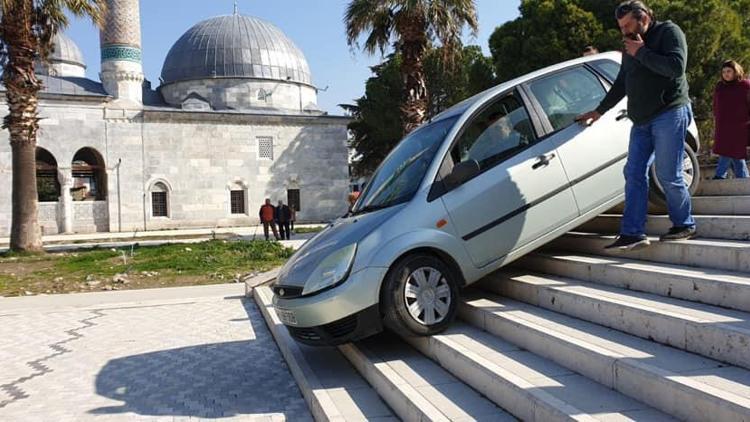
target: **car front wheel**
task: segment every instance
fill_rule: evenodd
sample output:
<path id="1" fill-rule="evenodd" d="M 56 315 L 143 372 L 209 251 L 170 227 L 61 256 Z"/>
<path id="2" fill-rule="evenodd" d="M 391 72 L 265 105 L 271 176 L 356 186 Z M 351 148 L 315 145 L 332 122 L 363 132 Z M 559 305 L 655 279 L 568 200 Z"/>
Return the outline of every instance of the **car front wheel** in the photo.
<path id="1" fill-rule="evenodd" d="M 452 270 L 441 260 L 429 254 L 415 254 L 398 261 L 386 276 L 382 298 L 384 322 L 387 327 L 401 335 L 409 336 L 418 335 L 422 336 L 435 334 L 444 330 L 454 320 L 459 298 L 459 291 L 457 278 Z"/>

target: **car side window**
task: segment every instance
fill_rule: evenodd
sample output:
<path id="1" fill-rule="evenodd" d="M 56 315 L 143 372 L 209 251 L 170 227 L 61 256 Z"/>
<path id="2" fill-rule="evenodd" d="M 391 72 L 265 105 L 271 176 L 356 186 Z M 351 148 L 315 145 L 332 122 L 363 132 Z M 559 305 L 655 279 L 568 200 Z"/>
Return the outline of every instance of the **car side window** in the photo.
<path id="1" fill-rule="evenodd" d="M 595 69 L 606 77 L 611 83 L 615 81 L 619 73 L 621 65 L 615 61 L 609 60 L 599 60 L 601 61 L 592 62 L 591 64 Z"/>
<path id="2" fill-rule="evenodd" d="M 529 88 L 543 109 L 554 131 L 558 131 L 567 127 L 574 123 L 576 116 L 595 109 L 607 93 L 598 78 L 590 71 L 580 67 L 557 73 L 548 77 L 535 80 L 529 84 Z"/>
<path id="3" fill-rule="evenodd" d="M 481 171 L 489 168 L 533 143 L 535 137 L 529 115 L 519 98 L 515 93 L 504 97 L 492 104 L 473 119 L 468 125 L 457 143 L 451 152 L 454 164 L 471 160 L 476 160 L 480 165 Z"/>

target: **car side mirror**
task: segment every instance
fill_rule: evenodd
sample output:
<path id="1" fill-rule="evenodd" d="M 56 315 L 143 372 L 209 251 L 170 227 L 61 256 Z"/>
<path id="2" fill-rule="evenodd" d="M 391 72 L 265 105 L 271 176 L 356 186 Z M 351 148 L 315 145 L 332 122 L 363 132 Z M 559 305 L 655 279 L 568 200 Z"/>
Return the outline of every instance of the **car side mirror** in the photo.
<path id="1" fill-rule="evenodd" d="M 456 165 L 444 181 L 449 189 L 457 187 L 481 173 L 481 169 L 479 164 L 476 160 L 470 159 L 470 160 L 462 162 Z"/>

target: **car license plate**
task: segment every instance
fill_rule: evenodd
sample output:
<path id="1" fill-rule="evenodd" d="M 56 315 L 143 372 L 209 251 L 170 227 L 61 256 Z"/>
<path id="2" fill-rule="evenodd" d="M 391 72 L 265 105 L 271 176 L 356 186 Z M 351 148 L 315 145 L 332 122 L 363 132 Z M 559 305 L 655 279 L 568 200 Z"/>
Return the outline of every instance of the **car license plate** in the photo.
<path id="1" fill-rule="evenodd" d="M 283 324 L 288 325 L 297 325 L 297 321 L 293 311 L 281 309 L 276 309 L 276 312 L 279 318 Z"/>

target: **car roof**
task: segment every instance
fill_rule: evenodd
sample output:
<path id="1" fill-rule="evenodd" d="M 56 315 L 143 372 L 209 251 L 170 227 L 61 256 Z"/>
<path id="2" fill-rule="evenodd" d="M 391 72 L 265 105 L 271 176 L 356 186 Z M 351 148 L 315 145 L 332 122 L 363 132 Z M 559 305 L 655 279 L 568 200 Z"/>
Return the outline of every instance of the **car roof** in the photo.
<path id="1" fill-rule="evenodd" d="M 620 63 L 622 59 L 622 53 L 617 51 L 613 51 L 594 55 L 582 57 L 555 64 L 502 83 L 464 100 L 458 103 L 434 117 L 430 121 L 437 121 L 463 114 L 475 105 L 482 103 L 487 99 L 493 97 L 497 94 L 519 85 L 523 83 L 562 69 L 584 63 L 588 63 L 606 59 L 612 60 Z"/>

